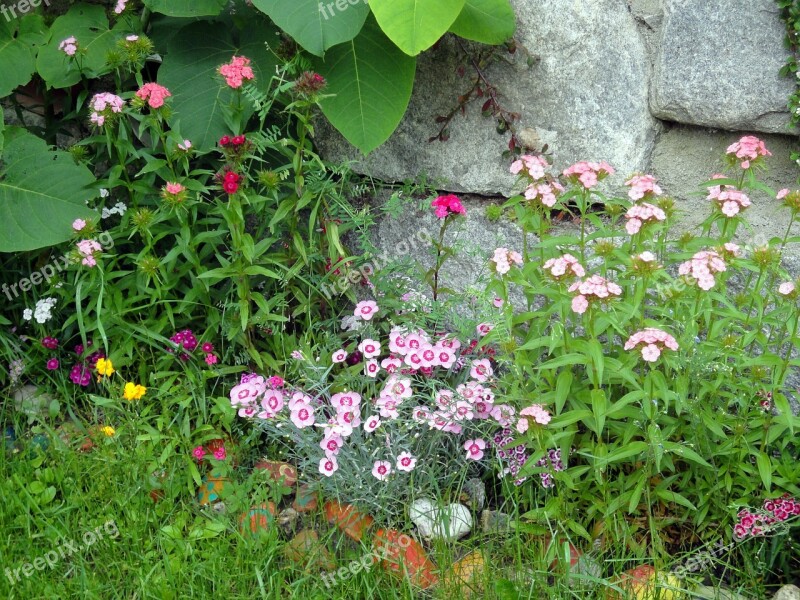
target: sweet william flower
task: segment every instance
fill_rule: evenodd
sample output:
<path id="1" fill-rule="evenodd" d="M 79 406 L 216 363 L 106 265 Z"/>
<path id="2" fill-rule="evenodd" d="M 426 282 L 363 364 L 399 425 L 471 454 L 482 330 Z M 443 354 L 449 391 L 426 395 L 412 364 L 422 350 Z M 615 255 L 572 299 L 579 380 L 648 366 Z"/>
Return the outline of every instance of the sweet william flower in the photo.
<path id="1" fill-rule="evenodd" d="M 56 358 L 52 358 L 47 361 L 46 366 L 47 370 L 57 370 L 59 367 L 59 360 Z"/>
<path id="2" fill-rule="evenodd" d="M 167 88 L 154 82 L 150 82 L 145 84 L 137 90 L 135 96 L 141 100 L 146 101 L 149 107 L 153 109 L 158 109 L 164 105 L 164 100 L 172 95 Z"/>
<path id="3" fill-rule="evenodd" d="M 65 53 L 67 56 L 72 57 L 76 54 L 78 48 L 78 44 L 76 39 L 73 35 L 59 42 L 59 50 Z"/>
<path id="4" fill-rule="evenodd" d="M 223 65 L 218 68 L 218 73 L 224 77 L 227 85 L 233 89 L 237 89 L 241 87 L 245 81 L 249 81 L 254 79 L 254 74 L 252 68 L 250 59 L 242 56 L 234 56 L 229 63 Z"/>
<path id="5" fill-rule="evenodd" d="M 431 207 L 435 209 L 436 218 L 443 219 L 451 215 L 457 214 L 466 215 L 466 210 L 457 196 L 452 194 L 439 196 L 431 202 Z"/>
<path id="6" fill-rule="evenodd" d="M 196 461 L 202 461 L 205 456 L 205 450 L 202 445 L 199 445 L 192 450 L 192 454 Z"/>

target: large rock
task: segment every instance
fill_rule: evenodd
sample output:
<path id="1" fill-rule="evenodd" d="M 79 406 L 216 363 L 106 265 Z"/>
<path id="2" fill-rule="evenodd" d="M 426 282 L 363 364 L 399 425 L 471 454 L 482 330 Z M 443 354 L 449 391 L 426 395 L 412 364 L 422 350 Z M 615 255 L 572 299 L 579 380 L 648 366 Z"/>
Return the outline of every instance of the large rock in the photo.
<path id="1" fill-rule="evenodd" d="M 618 178 L 645 168 L 658 124 L 649 113 L 648 96 L 649 59 L 634 19 L 624 4 L 615 0 L 512 0 L 517 14 L 519 50 L 513 55 L 501 51 L 502 58 L 485 67 L 486 78 L 500 90 L 504 107 L 522 114 L 518 127 L 534 129 L 541 142 L 548 144 L 559 170 L 578 160 L 606 160 L 620 171 Z M 438 132 L 437 116 L 447 114 L 457 102 L 457 97 L 469 89 L 473 70 L 467 66 L 464 79 L 456 73 L 464 61 L 458 39 L 447 35 L 435 49 L 420 56 L 414 90 L 408 111 L 390 140 L 365 159 L 328 125 L 320 125 L 317 142 L 326 158 L 334 160 L 356 160 L 355 169 L 387 181 L 404 181 L 425 173 L 432 179 L 441 181 L 440 189 L 483 194 L 507 193 L 514 179 L 508 172 L 509 163 L 500 156 L 507 147 L 509 134 L 498 135 L 494 120 L 480 116 L 481 101 L 470 104 L 465 117 L 456 116 L 450 127 L 450 140 L 446 143 L 426 141 Z"/>
<path id="2" fill-rule="evenodd" d="M 719 0 L 712 2 L 700 2 L 693 0 L 665 0 L 661 42 L 655 58 L 655 70 L 651 92 L 652 113 L 661 119 L 725 129 L 785 133 L 789 122 L 787 101 L 794 88 L 794 82 L 779 75 L 778 71 L 786 62 L 788 54 L 783 45 L 785 27 L 778 14 L 778 8 L 774 0 Z"/>

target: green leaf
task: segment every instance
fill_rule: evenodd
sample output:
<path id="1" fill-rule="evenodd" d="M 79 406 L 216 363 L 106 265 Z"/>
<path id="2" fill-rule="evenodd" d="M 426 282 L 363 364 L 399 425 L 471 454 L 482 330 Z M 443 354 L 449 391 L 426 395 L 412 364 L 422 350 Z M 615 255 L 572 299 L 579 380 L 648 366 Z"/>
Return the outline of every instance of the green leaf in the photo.
<path id="1" fill-rule="evenodd" d="M 586 357 L 582 354 L 578 353 L 568 353 L 545 362 L 541 364 L 537 367 L 539 370 L 554 369 L 562 366 L 580 364 L 585 364 L 587 361 Z"/>
<path id="2" fill-rule="evenodd" d="M 321 101 L 320 107 L 333 126 L 352 144 L 366 154 L 379 146 L 388 139 L 402 119 L 409 102 L 414 80 L 416 60 L 405 55 L 392 45 L 376 24 L 373 18 L 369 18 L 357 38 L 333 48 L 326 54 L 324 61 L 317 59 L 315 63 L 318 72 L 326 78 L 328 86 L 326 91 L 335 95 Z"/>
<path id="3" fill-rule="evenodd" d="M 72 236 L 71 222 L 77 218 L 89 218 L 98 215 L 86 207 L 85 201 L 95 196 L 95 192 L 86 189 L 96 180 L 85 166 L 76 165 L 67 152 L 50 152 L 44 141 L 19 128 L 9 128 L 3 159 L 4 166 L 0 172 L 0 252 L 12 252 L 37 249 L 66 241 Z"/>
<path id="4" fill-rule="evenodd" d="M 559 375 L 556 383 L 555 396 L 556 414 L 561 414 L 564 405 L 568 396 L 574 378 L 571 371 L 567 370 L 563 370 Z"/>
<path id="5" fill-rule="evenodd" d="M 643 441 L 636 441 L 628 444 L 611 452 L 603 458 L 602 463 L 597 466 L 603 466 L 615 462 L 619 462 L 631 457 L 636 456 L 648 450 L 649 447 L 647 443 Z M 599 464 L 602 461 L 598 461 Z"/>
<path id="6" fill-rule="evenodd" d="M 595 389 L 590 391 L 592 410 L 597 426 L 596 432 L 598 436 L 600 436 L 604 427 L 605 419 L 605 415 L 607 408 L 607 399 L 603 389 Z"/>
<path id="7" fill-rule="evenodd" d="M 257 88 L 267 90 L 277 60 L 266 48 L 265 43 L 273 47 L 278 44 L 275 35 L 264 20 L 264 29 L 252 25 L 244 31 L 238 45 L 234 43 L 230 31 L 220 25 L 207 22 L 192 23 L 179 31 L 171 40 L 158 74 L 159 83 L 167 87 L 173 95 L 172 107 L 184 137 L 190 139 L 196 150 L 203 153 L 214 147 L 221 136 L 231 133 L 225 119 L 225 112 L 234 100 L 236 92 L 227 87 L 217 73 L 218 67 L 230 61 L 234 55 L 244 55 L 251 59 Z M 253 110 L 246 101 L 243 107 L 245 119 Z"/>
<path id="8" fill-rule="evenodd" d="M 108 51 L 113 48 L 117 40 L 130 30 L 125 21 L 119 21 L 114 28 L 110 30 L 104 7 L 80 3 L 71 7 L 68 12 L 55 20 L 50 29 L 50 36 L 46 44 L 39 50 L 36 67 L 39 74 L 51 88 L 62 88 L 69 87 L 81 81 L 81 72 L 88 77 L 94 77 L 110 72 L 106 60 Z M 71 36 L 76 37 L 80 56 L 75 58 L 68 57 L 59 47 L 60 42 Z"/>
<path id="9" fill-rule="evenodd" d="M 696 506 L 684 496 L 676 492 L 670 490 L 656 489 L 655 492 L 657 496 L 666 501 L 674 503 L 695 511 L 698 510 Z"/>
<path id="10" fill-rule="evenodd" d="M 769 456 L 763 452 L 759 452 L 756 456 L 756 460 L 759 473 L 761 479 L 767 492 L 769 492 L 771 488 L 772 478 L 772 465 Z"/>
<path id="11" fill-rule="evenodd" d="M 392 41 L 406 54 L 414 56 L 429 48 L 443 36 L 458 17 L 465 4 L 465 0 L 371 0 L 370 7 L 381 28 Z"/>
<path id="12" fill-rule="evenodd" d="M 17 87 L 29 82 L 36 68 L 36 57 L 39 45 L 43 43 L 47 36 L 47 29 L 41 16 L 30 14 L 18 20 L 0 20 L 0 78 L 0 97 L 7 96 Z"/>
<path id="13" fill-rule="evenodd" d="M 253 0 L 253 5 L 271 18 L 274 23 L 287 33 L 308 52 L 317 56 L 323 56 L 326 50 L 334 46 L 351 40 L 356 37 L 362 28 L 369 13 L 369 7 L 366 0 L 339 0 L 335 2 L 315 0 Z"/>
<path id="14" fill-rule="evenodd" d="M 144 3 L 151 11 L 175 17 L 186 17 L 215 16 L 219 14 L 224 6 L 227 4 L 227 0 L 143 0 Z"/>
<path id="15" fill-rule="evenodd" d="M 515 14 L 509 0 L 466 0 L 464 7 L 449 31 L 463 38 L 487 44 L 500 44 L 512 37 L 516 29 Z"/>
<path id="16" fill-rule="evenodd" d="M 681 457 L 706 467 L 713 467 L 709 463 L 693 450 L 687 446 L 672 442 L 664 441 L 664 449 L 669 452 L 676 454 Z"/>

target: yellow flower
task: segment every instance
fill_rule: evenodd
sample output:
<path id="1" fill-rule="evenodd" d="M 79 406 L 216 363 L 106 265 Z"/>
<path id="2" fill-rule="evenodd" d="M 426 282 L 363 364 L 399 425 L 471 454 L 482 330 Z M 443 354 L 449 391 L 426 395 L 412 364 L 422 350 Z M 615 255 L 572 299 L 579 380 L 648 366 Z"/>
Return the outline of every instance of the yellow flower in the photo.
<path id="1" fill-rule="evenodd" d="M 130 401 L 135 400 L 141 399 L 146 392 L 146 388 L 144 386 L 130 382 L 125 384 L 123 395 L 125 399 Z"/>
<path id="2" fill-rule="evenodd" d="M 112 375 L 115 371 L 111 359 L 103 358 L 98 359 L 95 367 L 98 373 L 102 376 L 108 376 Z"/>
<path id="3" fill-rule="evenodd" d="M 100 427 L 100 431 L 107 437 L 111 437 L 116 434 L 115 433 L 115 429 L 113 427 L 109 426 L 102 426 L 104 427 Z"/>

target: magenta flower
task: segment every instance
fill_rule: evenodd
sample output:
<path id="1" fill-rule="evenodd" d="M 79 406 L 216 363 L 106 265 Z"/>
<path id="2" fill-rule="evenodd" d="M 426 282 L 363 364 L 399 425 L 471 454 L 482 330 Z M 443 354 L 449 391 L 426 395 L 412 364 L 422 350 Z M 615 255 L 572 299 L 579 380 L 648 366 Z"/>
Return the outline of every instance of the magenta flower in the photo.
<path id="1" fill-rule="evenodd" d="M 58 339 L 48 336 L 43 338 L 41 342 L 42 346 L 47 349 L 54 350 L 59 346 Z"/>
<path id="2" fill-rule="evenodd" d="M 220 447 L 215 450 L 214 449 L 213 455 L 216 460 L 224 460 L 226 457 L 226 451 L 224 447 Z"/>
<path id="3" fill-rule="evenodd" d="M 52 358 L 47 361 L 46 366 L 47 370 L 57 370 L 59 367 L 59 360 L 56 358 Z"/>
<path id="4" fill-rule="evenodd" d="M 431 207 L 435 209 L 436 218 L 443 219 L 453 214 L 457 214 L 466 215 L 466 211 L 463 205 L 457 196 L 452 194 L 439 196 L 431 203 Z"/>
<path id="5" fill-rule="evenodd" d="M 202 445 L 199 445 L 192 450 L 192 453 L 194 457 L 198 462 L 203 460 L 205 456 L 205 450 Z"/>

